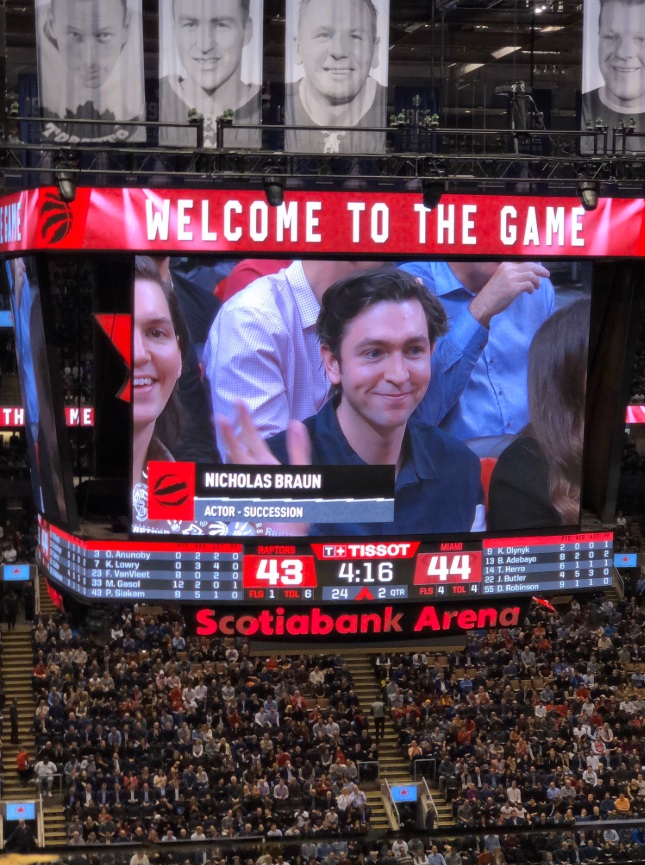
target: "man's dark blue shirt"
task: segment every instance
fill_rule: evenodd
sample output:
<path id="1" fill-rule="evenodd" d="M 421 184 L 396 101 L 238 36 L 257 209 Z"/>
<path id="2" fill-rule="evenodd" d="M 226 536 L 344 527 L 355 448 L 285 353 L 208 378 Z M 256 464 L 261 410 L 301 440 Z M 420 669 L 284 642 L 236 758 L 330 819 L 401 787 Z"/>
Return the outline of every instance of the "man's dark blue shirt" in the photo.
<path id="1" fill-rule="evenodd" d="M 470 531 L 477 514 L 477 506 L 484 502 L 479 458 L 465 446 L 450 435 L 421 421 L 413 414 L 408 421 L 403 446 L 404 458 L 395 482 L 394 521 L 389 523 L 337 523 L 311 524 L 309 535 L 350 535 L 369 536 L 410 534 L 461 533 Z M 312 441 L 312 465 L 367 465 L 351 448 L 340 428 L 333 400 L 326 403 L 318 414 L 303 421 Z M 267 440 L 271 450 L 281 464 L 289 464 L 286 445 L 286 431 Z"/>

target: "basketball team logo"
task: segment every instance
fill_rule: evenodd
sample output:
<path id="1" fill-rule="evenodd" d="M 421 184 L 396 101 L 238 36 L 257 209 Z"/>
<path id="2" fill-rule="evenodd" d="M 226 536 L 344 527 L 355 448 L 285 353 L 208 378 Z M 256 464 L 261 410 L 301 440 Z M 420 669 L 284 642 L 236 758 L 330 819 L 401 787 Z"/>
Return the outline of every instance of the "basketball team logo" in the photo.
<path id="1" fill-rule="evenodd" d="M 70 233 L 73 223 L 73 214 L 70 204 L 61 200 L 59 196 L 53 193 L 47 193 L 44 197 L 44 201 L 40 213 L 40 237 L 49 244 L 55 244 L 61 242 Z"/>
<path id="2" fill-rule="evenodd" d="M 148 465 L 148 519 L 177 520 L 194 520 L 195 472 L 195 464 L 190 462 L 181 462 L 151 461 Z"/>

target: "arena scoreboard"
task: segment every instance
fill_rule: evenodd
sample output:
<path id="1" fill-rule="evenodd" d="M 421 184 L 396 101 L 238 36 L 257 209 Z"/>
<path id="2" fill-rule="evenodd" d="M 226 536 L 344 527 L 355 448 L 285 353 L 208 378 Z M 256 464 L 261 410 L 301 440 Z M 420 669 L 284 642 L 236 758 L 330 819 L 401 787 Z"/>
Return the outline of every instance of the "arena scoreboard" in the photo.
<path id="1" fill-rule="evenodd" d="M 40 518 L 39 563 L 54 584 L 88 600 L 195 603 L 214 602 L 245 606 L 270 602 L 285 604 L 346 604 L 354 601 L 376 603 L 502 599 L 544 593 L 603 590 L 612 583 L 613 535 L 609 532 L 500 538 L 436 543 L 389 539 L 377 542 L 359 539 L 329 543 L 263 544 L 252 546 L 234 542 L 149 537 L 132 541 L 86 540 L 65 532 Z"/>

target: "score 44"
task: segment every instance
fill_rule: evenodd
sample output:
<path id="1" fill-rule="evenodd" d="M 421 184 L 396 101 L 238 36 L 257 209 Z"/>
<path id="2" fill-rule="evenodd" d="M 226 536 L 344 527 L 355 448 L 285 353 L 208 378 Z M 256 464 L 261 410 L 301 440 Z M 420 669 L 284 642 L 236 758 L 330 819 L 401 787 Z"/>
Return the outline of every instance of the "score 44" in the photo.
<path id="1" fill-rule="evenodd" d="M 482 557 L 480 552 L 450 553 L 420 553 L 417 557 L 414 579 L 414 585 L 437 585 L 473 583 L 480 583 L 482 578 Z"/>

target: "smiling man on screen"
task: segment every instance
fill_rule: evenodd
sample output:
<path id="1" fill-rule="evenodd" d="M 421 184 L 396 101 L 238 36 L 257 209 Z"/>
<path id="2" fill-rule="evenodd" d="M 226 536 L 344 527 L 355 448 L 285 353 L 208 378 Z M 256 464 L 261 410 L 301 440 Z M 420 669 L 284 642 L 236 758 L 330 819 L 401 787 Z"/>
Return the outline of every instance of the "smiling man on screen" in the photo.
<path id="1" fill-rule="evenodd" d="M 263 442 L 243 405 L 239 406 L 240 435 L 235 435 L 230 420 L 218 419 L 229 462 L 244 464 L 395 465 L 394 519 L 392 523 L 319 524 L 309 527 L 309 534 L 349 535 L 483 531 L 483 499 L 479 460 L 468 448 L 449 435 L 419 420 L 414 414 L 430 384 L 432 352 L 436 339 L 447 331 L 446 315 L 439 301 L 406 273 L 390 269 L 361 271 L 339 280 L 324 295 L 317 324 L 323 365 L 336 394 L 316 415 L 301 423 L 292 421 L 288 430 Z"/>

